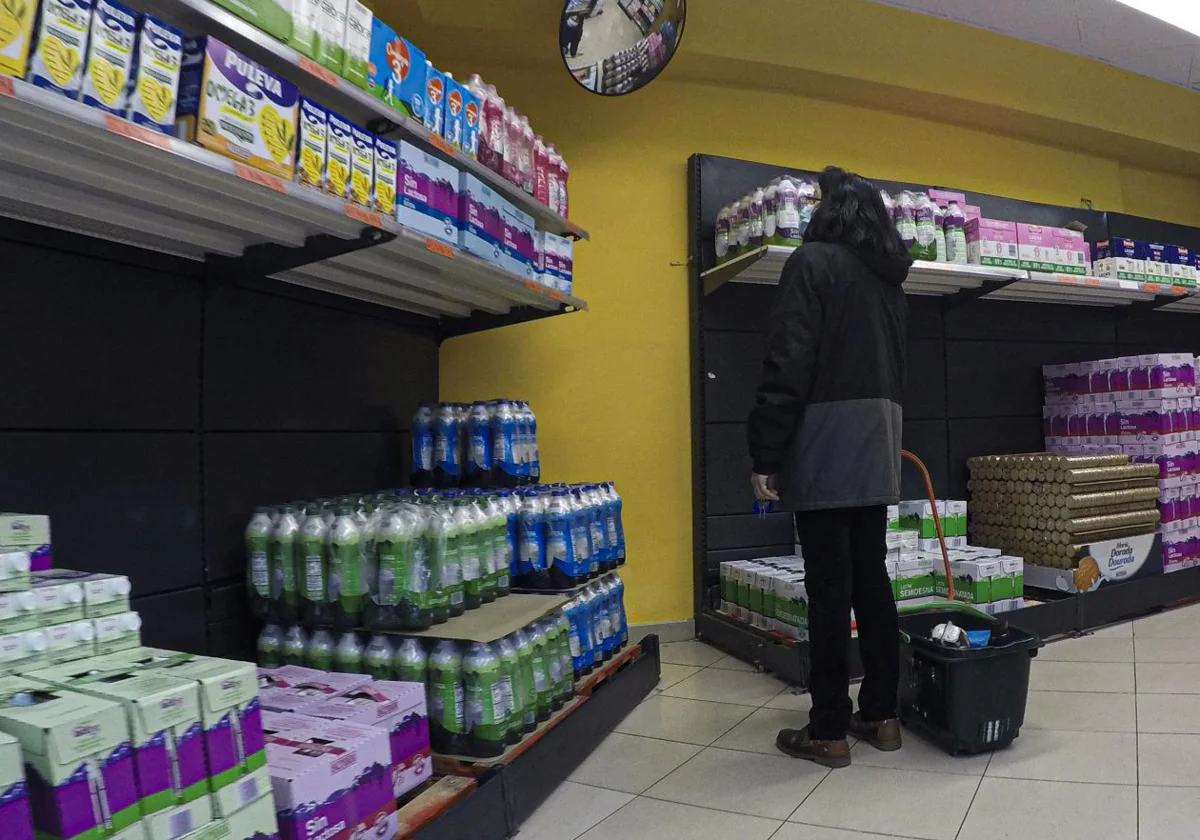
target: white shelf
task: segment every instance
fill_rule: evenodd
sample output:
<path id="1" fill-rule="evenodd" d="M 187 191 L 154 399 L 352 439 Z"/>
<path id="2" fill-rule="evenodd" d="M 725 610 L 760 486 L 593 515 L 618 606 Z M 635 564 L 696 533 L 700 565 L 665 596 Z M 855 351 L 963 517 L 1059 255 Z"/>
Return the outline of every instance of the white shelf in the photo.
<path id="1" fill-rule="evenodd" d="M 357 86 L 208 0 L 143 0 L 134 4 L 157 14 L 188 32 L 209 33 L 291 81 L 301 92 L 364 127 L 373 120 L 384 119 L 399 127 L 389 138 L 410 142 L 474 175 L 492 186 L 507 199 L 534 217 L 538 228 L 563 235 L 587 239 L 587 232 L 559 215 L 507 180 L 429 131 L 419 122 L 397 111 Z"/>
<path id="2" fill-rule="evenodd" d="M 282 280 L 429 316 L 465 317 L 475 310 L 501 315 L 515 306 L 531 306 L 547 311 L 587 308 L 585 302 L 509 274 L 496 266 L 424 237 L 385 217 L 300 185 L 283 181 L 189 143 L 151 131 L 19 80 L 0 78 L 0 215 L 195 260 L 211 255 L 238 258 L 252 246 L 270 244 L 299 249 L 311 237 L 323 234 L 350 242 L 375 229 L 395 236 L 394 240 L 277 275 Z"/>
<path id="3" fill-rule="evenodd" d="M 981 289 L 981 296 L 989 300 L 1007 300 L 1110 307 L 1178 298 L 1175 302 L 1160 304 L 1166 311 L 1200 311 L 1200 299 L 1196 291 L 1174 286 L 1142 283 L 1135 281 L 1028 271 L 1021 269 L 915 261 L 904 286 L 908 295 L 945 296 L 972 289 Z M 727 282 L 774 285 L 778 283 L 784 264 L 795 248 L 783 246 L 763 246 L 704 272 L 701 277 L 705 295 Z M 980 288 L 988 281 L 1008 284 L 985 292 Z"/>

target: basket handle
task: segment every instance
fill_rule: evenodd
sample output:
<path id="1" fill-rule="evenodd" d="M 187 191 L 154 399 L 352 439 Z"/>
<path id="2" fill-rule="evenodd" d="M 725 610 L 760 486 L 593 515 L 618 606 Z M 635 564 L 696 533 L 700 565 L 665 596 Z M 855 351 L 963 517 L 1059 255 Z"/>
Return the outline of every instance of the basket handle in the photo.
<path id="1" fill-rule="evenodd" d="M 936 532 L 942 556 L 947 584 L 947 598 L 953 602 L 955 596 L 954 582 L 941 522 L 937 509 L 937 503 L 930 475 L 926 467 L 919 457 L 907 450 L 901 449 L 901 456 L 915 465 L 921 473 L 931 507 Z"/>

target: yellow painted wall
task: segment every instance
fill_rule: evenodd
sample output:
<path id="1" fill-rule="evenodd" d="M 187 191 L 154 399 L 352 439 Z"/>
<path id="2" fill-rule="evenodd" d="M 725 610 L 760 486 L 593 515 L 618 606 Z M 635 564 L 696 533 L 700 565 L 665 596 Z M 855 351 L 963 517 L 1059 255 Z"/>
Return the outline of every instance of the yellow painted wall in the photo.
<path id="1" fill-rule="evenodd" d="M 530 399 L 538 415 L 545 477 L 556 481 L 615 480 L 624 498 L 629 554 L 626 596 L 632 622 L 655 622 L 692 617 L 691 501 L 687 293 L 686 160 L 696 151 L 811 169 L 834 163 L 880 178 L 939 184 L 1041 202 L 1075 205 L 1085 196 L 1096 206 L 1200 225 L 1200 182 L 1120 165 L 1117 161 L 932 121 L 790 95 L 672 81 L 668 76 L 632 96 L 608 100 L 576 89 L 563 70 L 552 74 L 503 67 L 477 68 L 563 152 L 571 166 L 572 218 L 589 230 L 592 240 L 575 246 L 576 293 L 589 301 L 591 311 L 450 340 L 441 352 L 442 398 L 468 400 L 502 395 Z"/>

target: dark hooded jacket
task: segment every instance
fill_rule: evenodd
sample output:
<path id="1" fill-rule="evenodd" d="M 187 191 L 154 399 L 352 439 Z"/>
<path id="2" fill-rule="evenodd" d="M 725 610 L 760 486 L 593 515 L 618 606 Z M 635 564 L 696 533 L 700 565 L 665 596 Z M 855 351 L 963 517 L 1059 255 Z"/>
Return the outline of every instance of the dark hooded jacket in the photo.
<path id="1" fill-rule="evenodd" d="M 888 257 L 854 250 L 839 244 L 817 242 L 803 245 L 786 262 L 769 322 L 766 353 L 755 403 L 748 420 L 748 440 L 755 473 L 777 476 L 782 505 L 794 511 L 897 503 L 899 497 L 902 407 L 907 349 L 907 306 L 902 286 L 912 262 L 906 257 Z"/>

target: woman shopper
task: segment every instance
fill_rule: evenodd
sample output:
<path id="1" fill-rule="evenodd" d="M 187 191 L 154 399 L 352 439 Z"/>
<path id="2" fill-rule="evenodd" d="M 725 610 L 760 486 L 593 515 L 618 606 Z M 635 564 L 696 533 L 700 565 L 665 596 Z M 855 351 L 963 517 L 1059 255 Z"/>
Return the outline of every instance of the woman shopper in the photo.
<path id="1" fill-rule="evenodd" d="M 780 730 L 776 744 L 782 752 L 832 768 L 850 765 L 847 731 L 883 750 L 898 750 L 902 741 L 896 714 L 899 663 L 897 614 L 886 566 L 886 506 L 898 502 L 907 314 L 903 285 L 912 262 L 875 185 L 861 177 L 830 166 L 819 177 L 821 199 L 800 246 L 785 264 L 770 319 L 761 379 L 748 421 L 748 443 L 753 462 L 752 487 L 759 502 L 778 502 L 794 513 L 809 599 L 810 692 L 813 700 L 808 727 Z M 853 605 L 865 674 L 859 696 L 859 712 L 851 716 L 848 658 Z"/>

